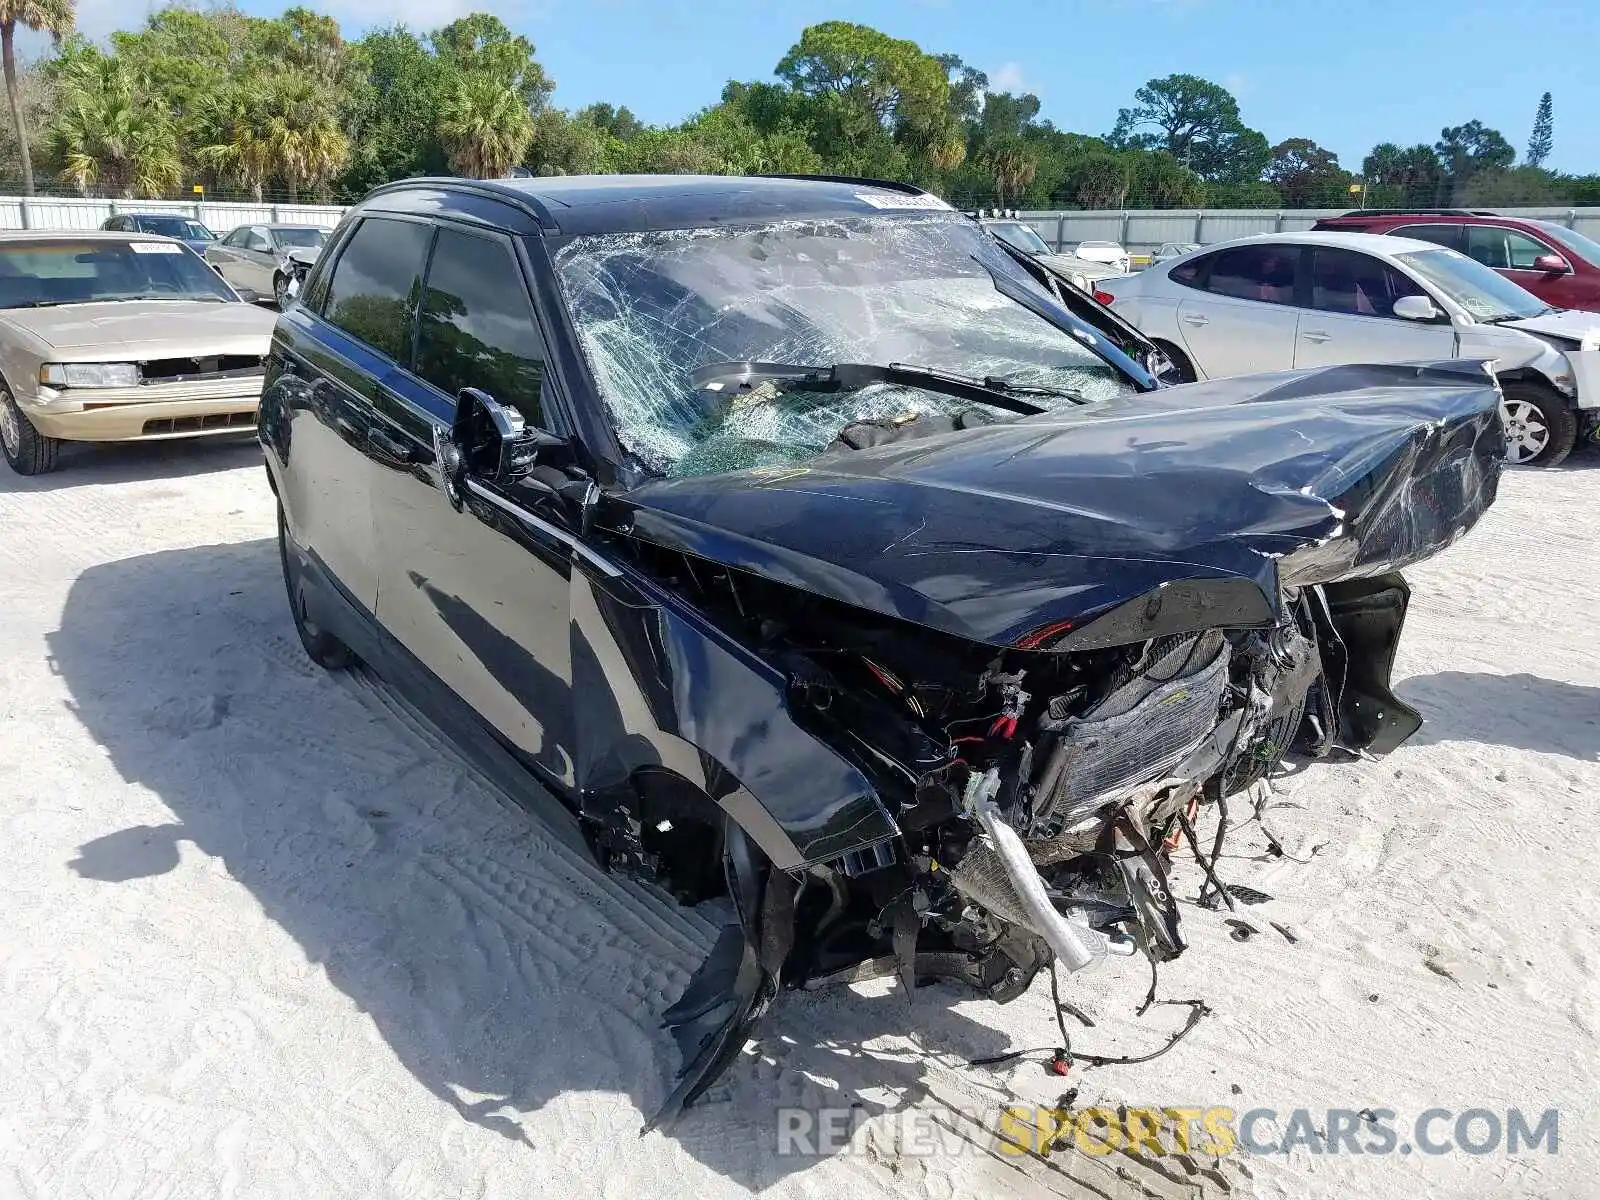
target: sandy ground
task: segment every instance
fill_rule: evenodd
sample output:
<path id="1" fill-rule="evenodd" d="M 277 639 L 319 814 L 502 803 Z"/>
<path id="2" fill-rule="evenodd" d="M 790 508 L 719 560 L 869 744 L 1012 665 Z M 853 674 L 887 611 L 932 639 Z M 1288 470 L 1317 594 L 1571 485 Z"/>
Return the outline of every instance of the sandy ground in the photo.
<path id="1" fill-rule="evenodd" d="M 658 1018 L 711 942 L 717 921 L 606 876 L 460 763 L 432 729 L 369 674 L 324 675 L 303 659 L 287 619 L 273 543 L 271 502 L 253 446 L 232 444 L 85 455 L 42 485 L 0 474 L 0 1198 L 124 1200 L 241 1197 L 813 1196 L 872 1195 L 1596 1196 L 1600 1138 L 1594 1116 L 1600 1039 L 1596 790 L 1600 785 L 1600 555 L 1595 546 L 1600 457 L 1509 478 L 1489 519 L 1454 551 L 1411 573 L 1416 598 L 1398 673 L 1430 724 L 1389 760 L 1324 765 L 1279 780 L 1264 819 L 1286 852 L 1275 857 L 1256 823 L 1231 837 L 1224 875 L 1272 897 L 1231 915 L 1259 932 L 1235 941 L 1226 914 L 1185 906 L 1190 953 L 1162 973 L 1163 995 L 1204 998 L 1214 1012 L 1159 1062 L 1073 1073 L 1083 1103 L 1396 1110 L 1403 1124 L 1426 1108 L 1561 1109 L 1557 1154 L 1228 1157 L 1218 1161 L 998 1157 L 984 1131 L 1002 1102 L 1049 1103 L 1064 1087 L 1032 1056 L 1000 1070 L 967 1067 L 966 1058 L 1055 1042 L 1044 985 L 1005 1008 L 926 987 L 913 1006 L 885 987 L 787 997 L 756 1047 L 673 1135 L 637 1136 L 678 1060 Z M 1069 981 L 1068 995 L 1097 1019 L 1079 1049 L 1136 1053 L 1157 1046 L 1181 1013 L 1132 1014 L 1146 981 L 1140 963 L 1117 962 Z M 868 1121 L 851 1154 L 777 1155 L 777 1107 L 854 1104 Z M 950 1136 L 930 1155 L 895 1132 L 932 1123 Z"/>

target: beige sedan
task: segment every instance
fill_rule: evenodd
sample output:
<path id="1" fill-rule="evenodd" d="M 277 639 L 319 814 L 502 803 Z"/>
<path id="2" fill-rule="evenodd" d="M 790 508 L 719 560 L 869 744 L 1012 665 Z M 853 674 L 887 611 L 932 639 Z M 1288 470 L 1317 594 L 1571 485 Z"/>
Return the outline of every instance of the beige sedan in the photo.
<path id="1" fill-rule="evenodd" d="M 0 234 L 0 447 L 8 464 L 20 474 L 33 475 L 55 470 L 62 441 L 114 442 L 203 436 L 253 430 L 275 316 L 245 302 L 192 251 L 176 240 L 129 233 L 42 231 Z"/>

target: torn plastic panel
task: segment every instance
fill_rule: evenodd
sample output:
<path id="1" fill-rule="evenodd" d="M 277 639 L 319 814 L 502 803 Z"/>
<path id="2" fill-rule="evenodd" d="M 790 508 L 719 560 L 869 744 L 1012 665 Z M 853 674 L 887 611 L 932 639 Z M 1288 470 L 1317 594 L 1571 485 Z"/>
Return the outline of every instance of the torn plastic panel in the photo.
<path id="1" fill-rule="evenodd" d="M 631 533 L 666 547 L 994 647 L 1014 645 L 1052 624 L 1081 629 L 1096 617 L 1186 580 L 1199 592 L 1192 618 L 1205 624 L 1208 582 L 1220 604 L 1265 620 L 1277 612 L 1282 587 L 1383 572 L 1436 553 L 1473 525 L 1494 498 L 1501 467 L 1498 392 L 1485 371 L 1468 363 L 1426 366 L 1338 367 L 1295 375 L 1228 379 L 1147 393 L 1123 401 L 813 457 L 801 465 L 655 482 L 630 491 Z M 1241 604 L 1239 584 L 1255 589 L 1256 603 Z"/>
<path id="2" fill-rule="evenodd" d="M 1098 400 L 1134 392 L 1139 384 L 1094 349 L 1095 334 L 1061 310 L 1062 328 L 997 289 L 996 277 L 1052 303 L 1037 283 L 975 226 L 954 214 L 784 221 L 757 226 L 596 235 L 577 238 L 558 249 L 554 260 L 581 345 L 622 443 L 654 473 L 685 476 L 797 461 L 823 450 L 851 420 L 933 413 L 952 415 L 968 405 L 915 388 L 875 386 L 833 397 L 759 389 L 722 396 L 692 387 L 690 372 L 713 363 L 735 361 L 905 363 L 1064 389 Z"/>
<path id="3" fill-rule="evenodd" d="M 604 830 L 609 854 L 628 859 L 645 853 L 645 835 L 631 817 L 632 781 L 640 770 L 659 767 L 690 783 L 717 804 L 754 838 L 767 858 L 782 870 L 830 858 L 897 834 L 897 828 L 866 774 L 793 720 L 787 701 L 790 682 L 784 674 L 669 598 L 631 591 L 625 581 L 601 581 L 574 571 L 572 595 L 572 693 L 576 709 L 574 771 L 591 827 Z"/>

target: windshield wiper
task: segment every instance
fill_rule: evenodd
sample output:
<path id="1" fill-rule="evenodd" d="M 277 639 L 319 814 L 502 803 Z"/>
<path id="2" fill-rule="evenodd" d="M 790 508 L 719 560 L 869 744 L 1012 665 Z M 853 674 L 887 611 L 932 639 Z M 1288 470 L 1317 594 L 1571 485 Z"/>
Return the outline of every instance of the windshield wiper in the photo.
<path id="1" fill-rule="evenodd" d="M 1049 411 L 1023 397 L 1062 398 L 1077 404 L 1088 403 L 1080 392 L 1015 383 L 1000 377 L 979 378 L 929 367 L 895 363 L 885 365 L 842 362 L 828 366 L 732 361 L 706 365 L 691 372 L 690 379 L 696 388 L 715 391 L 743 388 L 762 382 L 773 382 L 789 390 L 825 392 L 854 391 L 876 383 L 914 387 L 984 404 L 1028 417 Z"/>

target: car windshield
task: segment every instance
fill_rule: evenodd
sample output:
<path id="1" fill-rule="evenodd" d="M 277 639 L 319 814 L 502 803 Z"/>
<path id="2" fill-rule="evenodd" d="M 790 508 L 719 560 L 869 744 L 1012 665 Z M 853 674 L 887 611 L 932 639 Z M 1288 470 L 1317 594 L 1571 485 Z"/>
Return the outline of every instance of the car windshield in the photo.
<path id="1" fill-rule="evenodd" d="M 273 236 L 280 245 L 297 248 L 320 248 L 326 240 L 327 231 L 318 227 L 280 227 L 273 228 Z"/>
<path id="2" fill-rule="evenodd" d="M 1018 222 L 990 224 L 989 229 L 999 238 L 1025 253 L 1032 255 L 1051 254 L 1050 247 L 1033 228 Z"/>
<path id="3" fill-rule="evenodd" d="M 201 224 L 181 217 L 156 215 L 137 217 L 139 231 L 185 240 L 214 240 L 215 235 Z"/>
<path id="4" fill-rule="evenodd" d="M 1534 224 L 1566 249 L 1571 251 L 1589 264 L 1600 267 L 1600 243 L 1574 230 L 1549 222 L 1534 222 Z"/>
<path id="5" fill-rule="evenodd" d="M 0 244 L 0 308 L 33 307 L 137 299 L 188 300 L 235 300 L 225 284 L 194 252 L 177 243 L 166 241 L 76 240 L 64 239 Z"/>
<path id="6" fill-rule="evenodd" d="M 825 448 L 854 420 L 959 413 L 973 404 L 920 388 L 877 384 L 846 392 L 821 393 L 763 384 L 749 391 L 720 392 L 693 386 L 690 372 L 718 362 L 751 361 L 827 366 L 836 363 L 902 363 L 1077 392 L 1092 400 L 1134 391 L 1128 379 L 1073 336 L 998 291 L 992 272 L 1034 292 L 1038 285 L 975 224 L 957 215 L 809 219 L 757 226 L 578 236 L 557 252 L 556 267 L 578 337 L 624 447 L 654 473 L 684 476 L 796 461 Z M 1072 399 L 1040 399 L 1042 406 L 1068 407 Z"/>
<path id="7" fill-rule="evenodd" d="M 1443 249 L 1401 253 L 1396 258 L 1479 321 L 1490 322 L 1531 317 L 1547 311 L 1548 305 L 1492 269 L 1456 251 Z"/>
<path id="8" fill-rule="evenodd" d="M 1085 241 L 1080 244 L 1080 249 L 1120 250 L 1120 246 L 1115 243 L 1103 241 Z"/>

